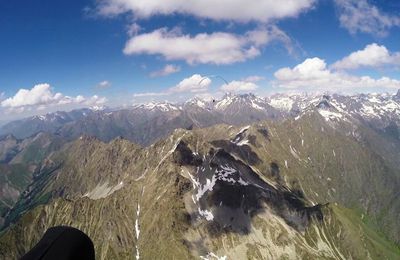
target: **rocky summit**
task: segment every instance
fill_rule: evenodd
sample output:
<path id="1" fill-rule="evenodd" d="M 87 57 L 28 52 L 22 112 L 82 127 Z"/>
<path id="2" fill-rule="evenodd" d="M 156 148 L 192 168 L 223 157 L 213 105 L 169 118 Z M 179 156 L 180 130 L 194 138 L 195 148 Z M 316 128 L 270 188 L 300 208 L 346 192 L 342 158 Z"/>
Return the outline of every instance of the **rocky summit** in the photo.
<path id="1" fill-rule="evenodd" d="M 49 227 L 66 224 L 84 231 L 93 240 L 97 259 L 396 259 L 400 258 L 400 226 L 398 222 L 400 211 L 399 189 L 400 185 L 400 103 L 395 95 L 380 94 L 340 95 L 276 95 L 264 98 L 253 95 L 228 95 L 219 100 L 202 100 L 197 98 L 181 104 L 157 103 L 144 104 L 123 110 L 110 109 L 81 112 L 57 113 L 68 119 L 61 125 L 56 113 L 9 123 L 2 128 L 3 136 L 0 140 L 1 191 L 0 195 L 1 211 L 0 255 L 2 259 L 15 259 L 20 257 L 35 245 Z M 27 129 L 23 126 L 31 120 L 42 120 L 40 127 Z"/>

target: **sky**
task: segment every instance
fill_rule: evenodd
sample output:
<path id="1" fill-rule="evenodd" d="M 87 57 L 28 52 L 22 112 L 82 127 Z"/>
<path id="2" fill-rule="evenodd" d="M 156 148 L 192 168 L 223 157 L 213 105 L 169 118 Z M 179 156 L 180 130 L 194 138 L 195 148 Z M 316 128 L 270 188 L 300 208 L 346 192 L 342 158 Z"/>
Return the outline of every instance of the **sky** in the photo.
<path id="1" fill-rule="evenodd" d="M 153 100 L 165 100 L 176 102 L 197 96 L 204 98 L 217 97 L 226 92 L 268 95 L 278 92 L 337 92 L 341 93 L 382 92 L 396 93 L 400 86 L 400 0 L 233 0 L 86 0 L 74 1 L 52 0 L 0 0 L 0 122 L 52 111 L 97 106 L 121 107 Z"/>

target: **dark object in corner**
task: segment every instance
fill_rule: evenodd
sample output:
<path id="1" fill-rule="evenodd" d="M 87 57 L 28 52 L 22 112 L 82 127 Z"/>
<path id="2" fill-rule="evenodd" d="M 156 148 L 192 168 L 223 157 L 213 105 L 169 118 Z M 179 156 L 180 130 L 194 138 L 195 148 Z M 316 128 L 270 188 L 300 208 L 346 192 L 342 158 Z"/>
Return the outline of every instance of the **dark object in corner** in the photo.
<path id="1" fill-rule="evenodd" d="M 90 238 L 86 234 L 79 230 L 71 227 L 60 226 L 49 228 L 38 243 L 25 255 L 20 260 L 56 260 L 73 260 L 71 259 L 91 260 L 95 260 L 95 253 L 93 244 Z"/>

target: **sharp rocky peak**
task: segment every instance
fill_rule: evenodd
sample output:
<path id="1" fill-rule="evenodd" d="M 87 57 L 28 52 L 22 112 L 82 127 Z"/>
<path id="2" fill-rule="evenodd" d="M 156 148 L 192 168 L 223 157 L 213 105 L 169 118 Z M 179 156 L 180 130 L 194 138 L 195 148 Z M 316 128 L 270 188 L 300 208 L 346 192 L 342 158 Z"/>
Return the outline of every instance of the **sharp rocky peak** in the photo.
<path id="1" fill-rule="evenodd" d="M 395 98 L 400 99 L 400 88 L 397 92 L 397 95 L 396 93 Z"/>

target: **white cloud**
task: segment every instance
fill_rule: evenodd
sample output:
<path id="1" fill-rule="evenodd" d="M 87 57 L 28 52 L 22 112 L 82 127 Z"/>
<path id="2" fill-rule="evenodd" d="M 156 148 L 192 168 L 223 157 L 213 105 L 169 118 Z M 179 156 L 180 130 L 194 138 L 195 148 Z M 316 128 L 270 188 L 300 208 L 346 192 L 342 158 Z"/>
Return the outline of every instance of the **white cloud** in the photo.
<path id="1" fill-rule="evenodd" d="M 245 34 L 245 37 L 252 43 L 257 47 L 261 47 L 267 44 L 272 41 L 278 41 L 283 44 L 284 48 L 285 47 L 289 54 L 293 54 L 294 50 L 294 49 L 293 45 L 297 45 L 297 43 L 294 44 L 291 38 L 283 31 L 276 26 L 274 25 L 273 25 L 266 28 L 259 28 L 256 30 L 250 31 Z"/>
<path id="2" fill-rule="evenodd" d="M 366 0 L 334 0 L 339 10 L 339 19 L 342 27 L 346 28 L 350 33 L 354 34 L 358 32 L 367 33 L 372 34 L 378 36 L 385 36 L 390 28 L 396 26 L 400 26 L 400 16 L 396 16 L 384 13 L 375 6 L 371 4 Z"/>
<path id="3" fill-rule="evenodd" d="M 160 70 L 152 72 L 150 75 L 150 77 L 157 77 L 166 76 L 175 73 L 179 72 L 181 70 L 180 66 L 179 66 L 172 64 L 166 64 L 165 67 Z"/>
<path id="4" fill-rule="evenodd" d="M 396 89 L 400 88 L 400 81 L 386 77 L 375 79 L 368 76 L 356 76 L 338 72 L 333 72 L 327 68 L 325 61 L 317 57 L 308 59 L 293 68 L 286 67 L 276 71 L 274 75 L 276 79 L 273 83 L 276 87 L 301 90 L 314 91 L 346 91 L 351 92 L 356 89 L 380 88 L 385 89 Z"/>
<path id="5" fill-rule="evenodd" d="M 261 76 L 255 75 L 251 75 L 253 76 L 249 76 L 243 79 L 242 81 L 249 82 L 257 82 L 261 81 L 265 79 L 266 78 Z"/>
<path id="6" fill-rule="evenodd" d="M 104 105 L 107 101 L 107 98 L 103 97 L 100 97 L 96 95 L 93 95 L 93 96 L 86 98 L 82 97 L 84 96 L 79 96 L 76 98 L 77 102 L 77 103 L 86 105 L 87 106 L 100 106 Z M 78 101 L 78 97 L 81 97 L 80 101 L 79 99 Z"/>
<path id="7" fill-rule="evenodd" d="M 166 92 L 146 92 L 144 93 L 135 93 L 134 92 L 133 97 L 149 97 L 166 96 L 170 94 Z"/>
<path id="8" fill-rule="evenodd" d="M 128 36 L 132 37 L 133 36 L 139 33 L 140 30 L 142 29 L 140 25 L 136 23 L 132 23 L 127 26 L 127 32 Z"/>
<path id="9" fill-rule="evenodd" d="M 175 86 L 169 89 L 169 92 L 173 93 L 184 92 L 188 92 L 192 93 L 203 92 L 207 90 L 211 83 L 211 79 L 207 77 L 204 77 L 198 74 L 195 74 L 191 76 L 191 77 L 183 79 L 182 81 Z"/>
<path id="10" fill-rule="evenodd" d="M 247 92 L 256 90 L 258 87 L 255 83 L 251 82 L 239 81 L 232 81 L 227 84 L 222 85 L 220 89 L 225 92 Z"/>
<path id="11" fill-rule="evenodd" d="M 203 100 L 206 101 L 210 102 L 215 99 L 215 94 L 212 94 L 208 92 L 203 92 L 205 93 L 199 93 L 194 95 L 194 96 Z"/>
<path id="12" fill-rule="evenodd" d="M 302 12 L 306 11 L 313 7 L 315 0 L 282 0 L 278 1 L 274 0 L 217 0 L 219 1 L 211 0 L 161 0 L 101 0 L 98 8 L 99 14 L 107 16 L 112 16 L 128 12 L 131 12 L 135 18 L 147 18 L 156 15 L 172 15 L 178 13 L 188 15 L 192 15 L 201 18 L 208 18 L 214 20 L 223 20 L 245 22 L 251 21 L 266 22 L 271 20 L 297 16 Z"/>
<path id="13" fill-rule="evenodd" d="M 386 65 L 400 65 L 400 52 L 390 53 L 386 47 L 381 45 L 374 43 L 369 45 L 368 45 L 362 50 L 357 51 L 352 53 L 346 57 L 333 64 L 332 67 L 336 69 L 356 69 L 360 67 L 380 67 Z"/>
<path id="14" fill-rule="evenodd" d="M 50 106 L 55 107 L 69 105 L 84 105 L 88 106 L 99 105 L 103 105 L 107 100 L 103 97 L 94 96 L 87 98 L 80 95 L 74 97 L 66 96 L 60 93 L 54 93 L 48 83 L 35 85 L 32 89 L 20 89 L 15 95 L 4 100 L 0 103 L 3 108 L 9 109 L 14 112 L 21 112 L 34 109 L 39 110 L 44 110 Z"/>
<path id="15" fill-rule="evenodd" d="M 61 101 L 63 97 L 61 93 L 52 93 L 50 89 L 50 84 L 39 84 L 34 86 L 31 90 L 25 89 L 20 89 L 13 98 L 11 97 L 1 102 L 1 107 L 18 107 L 32 105 L 41 105 L 51 103 L 57 103 Z"/>
<path id="16" fill-rule="evenodd" d="M 176 85 L 167 89 L 166 91 L 154 92 L 137 93 L 133 94 L 133 97 L 147 97 L 168 96 L 174 94 L 182 93 L 183 94 L 194 94 L 192 93 L 200 94 L 206 92 L 211 84 L 212 80 L 208 77 L 201 76 L 200 74 L 193 74 L 193 75 L 189 77 L 184 79 L 181 81 Z"/>
<path id="17" fill-rule="evenodd" d="M 111 87 L 112 83 L 106 80 L 104 81 L 102 81 L 98 83 L 97 88 L 101 89 L 105 89 Z"/>
<path id="18" fill-rule="evenodd" d="M 190 64 L 203 64 L 207 63 L 218 64 L 231 64 L 237 62 L 242 62 L 260 55 L 261 47 L 272 41 L 280 41 L 291 51 L 290 39 L 285 33 L 275 26 L 270 27 L 247 32 L 245 35 L 238 35 L 230 33 L 220 32 L 216 32 L 209 34 L 205 33 L 201 33 L 194 36 L 182 34 L 179 30 L 169 30 L 165 28 L 158 29 L 154 31 L 133 36 L 126 44 L 123 52 L 128 55 L 146 54 L 155 55 L 161 55 L 167 60 L 184 60 Z"/>

